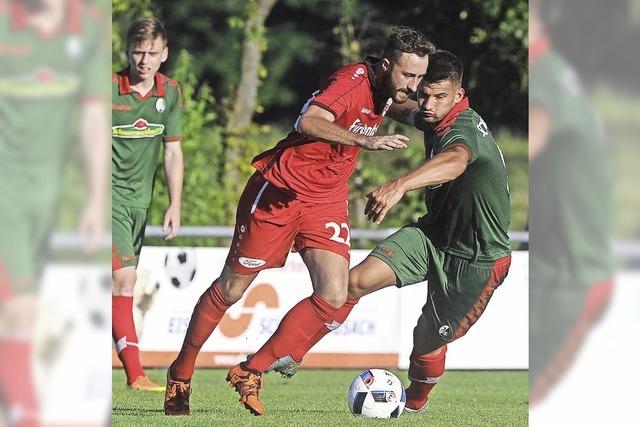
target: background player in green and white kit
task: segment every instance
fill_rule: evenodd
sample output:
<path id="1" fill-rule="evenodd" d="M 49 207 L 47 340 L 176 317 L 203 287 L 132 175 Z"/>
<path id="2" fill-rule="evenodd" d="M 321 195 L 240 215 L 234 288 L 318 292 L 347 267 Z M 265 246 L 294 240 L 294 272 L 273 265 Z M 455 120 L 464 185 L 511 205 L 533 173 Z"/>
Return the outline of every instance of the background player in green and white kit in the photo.
<path id="1" fill-rule="evenodd" d="M 349 298 L 356 299 L 375 291 L 393 285 L 402 287 L 428 280 L 429 293 L 414 331 L 414 346 L 410 359 L 409 377 L 412 383 L 407 390 L 406 408 L 410 411 L 426 410 L 428 395 L 444 372 L 447 344 L 464 335 L 482 314 L 495 289 L 502 283 L 508 273 L 511 257 L 507 231 L 510 220 L 510 207 L 507 174 L 503 158 L 484 120 L 470 108 L 462 86 L 462 62 L 448 51 L 438 51 L 430 56 L 427 74 L 418 87 L 418 104 L 420 109 L 411 113 L 414 124 L 425 133 L 425 148 L 428 159 L 424 164 L 400 177 L 387 182 L 371 193 L 365 211 L 371 221 L 379 224 L 388 212 L 409 191 L 426 187 L 426 214 L 415 223 L 406 226 L 380 243 L 365 260 L 350 271 Z"/>
<path id="2" fill-rule="evenodd" d="M 124 366 L 129 387 L 135 390 L 164 391 L 164 387 L 154 383 L 144 374 L 140 362 L 132 309 L 138 259 L 141 250 L 148 209 L 152 196 L 154 178 L 161 146 L 164 145 L 164 164 L 169 192 L 170 204 L 165 215 L 163 229 L 171 231 L 164 239 L 169 240 L 176 236 L 180 226 L 183 173 L 183 157 L 180 144 L 182 108 L 180 90 L 177 82 L 157 72 L 168 56 L 167 35 L 162 23 L 154 18 L 144 18 L 132 23 L 127 35 L 128 68 L 112 76 L 112 278 L 113 282 L 112 303 L 112 331 L 117 353 Z"/>
<path id="3" fill-rule="evenodd" d="M 531 179 L 530 194 L 530 335 L 530 405 L 541 402 L 568 370 L 592 326 L 601 317 L 613 294 L 613 265 L 609 241 L 612 218 L 613 174 L 610 163 L 610 151 L 600 122 L 575 70 L 554 50 L 541 16 L 539 1 L 530 2 L 529 36 L 531 41 L 529 53 L 530 76 L 529 97 L 529 154 Z"/>

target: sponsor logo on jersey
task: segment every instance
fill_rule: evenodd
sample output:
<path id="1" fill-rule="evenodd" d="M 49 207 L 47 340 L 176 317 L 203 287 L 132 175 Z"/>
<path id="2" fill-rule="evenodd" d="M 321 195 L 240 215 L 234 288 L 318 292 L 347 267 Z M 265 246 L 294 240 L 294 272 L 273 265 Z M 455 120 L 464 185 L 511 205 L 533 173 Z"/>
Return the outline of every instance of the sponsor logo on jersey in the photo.
<path id="1" fill-rule="evenodd" d="M 123 104 L 112 104 L 112 110 L 121 111 L 130 111 L 132 110 L 132 106 L 131 105 Z"/>
<path id="2" fill-rule="evenodd" d="M 365 69 L 361 67 L 358 67 L 354 72 L 354 73 L 351 78 L 354 80 L 358 78 L 363 76 L 365 72 Z"/>
<path id="3" fill-rule="evenodd" d="M 370 126 L 361 122 L 360 119 L 356 119 L 353 123 L 349 128 L 349 132 L 350 131 L 354 133 L 363 135 L 368 136 L 372 136 L 376 134 L 378 127 L 378 123 L 374 126 Z"/>
<path id="4" fill-rule="evenodd" d="M 361 113 L 366 114 L 370 114 L 371 112 L 371 110 L 365 107 L 364 106 L 361 110 Z"/>
<path id="5" fill-rule="evenodd" d="M 265 260 L 242 257 L 239 257 L 239 263 L 243 266 L 247 268 L 257 268 L 265 264 L 266 262 Z"/>
<path id="6" fill-rule="evenodd" d="M 165 111 L 166 109 L 166 102 L 164 98 L 160 98 L 156 101 L 156 105 L 155 106 L 157 111 L 161 113 Z"/>
<path id="7" fill-rule="evenodd" d="M 4 95 L 19 98 L 43 98 L 66 97 L 73 95 L 81 85 L 78 76 L 58 72 L 48 67 L 42 67 L 29 74 L 0 78 L 0 95 Z"/>
<path id="8" fill-rule="evenodd" d="M 142 118 L 138 118 L 133 124 L 116 126 L 112 126 L 112 136 L 114 137 L 134 139 L 147 138 L 151 138 L 162 134 L 164 130 L 164 125 L 160 124 L 150 123 Z"/>
<path id="9" fill-rule="evenodd" d="M 451 331 L 450 327 L 448 325 L 444 325 L 439 328 L 439 334 L 442 338 L 446 338 L 450 336 Z"/>

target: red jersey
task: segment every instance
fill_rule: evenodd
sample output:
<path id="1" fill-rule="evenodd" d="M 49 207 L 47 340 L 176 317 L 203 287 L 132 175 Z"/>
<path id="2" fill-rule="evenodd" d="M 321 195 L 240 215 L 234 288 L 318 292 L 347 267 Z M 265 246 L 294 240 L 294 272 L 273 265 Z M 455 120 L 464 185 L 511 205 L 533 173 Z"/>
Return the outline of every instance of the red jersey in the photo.
<path id="1" fill-rule="evenodd" d="M 333 74 L 322 88 L 314 93 L 303 107 L 291 133 L 271 149 L 260 154 L 253 159 L 252 164 L 268 181 L 277 187 L 292 191 L 300 201 L 316 203 L 326 203 L 346 200 L 348 196 L 348 181 L 356 166 L 361 149 L 355 146 L 333 144 L 307 136 L 299 132 L 299 120 L 309 105 L 316 105 L 332 113 L 335 118 L 334 123 L 354 133 L 370 136 L 374 135 L 392 102 L 391 98 L 376 105 L 376 87 L 375 76 L 372 67 L 379 59 L 368 57 L 361 63 L 346 65 Z"/>

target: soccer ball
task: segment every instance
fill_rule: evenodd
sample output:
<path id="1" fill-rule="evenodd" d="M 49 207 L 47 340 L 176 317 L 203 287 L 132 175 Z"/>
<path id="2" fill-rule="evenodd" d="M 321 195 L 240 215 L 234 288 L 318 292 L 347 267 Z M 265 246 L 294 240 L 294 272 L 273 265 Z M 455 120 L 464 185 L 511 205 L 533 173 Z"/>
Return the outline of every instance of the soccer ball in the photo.
<path id="1" fill-rule="evenodd" d="M 370 369 L 362 372 L 355 377 L 348 391 L 348 402 L 349 408 L 353 415 L 372 418 L 396 418 L 400 416 L 404 409 L 406 400 L 406 396 L 404 388 L 399 378 L 392 373 L 383 369 Z"/>
<path id="2" fill-rule="evenodd" d="M 175 288 L 181 289 L 185 288 L 191 284 L 196 273 L 196 267 L 197 265 L 195 252 L 191 249 L 180 249 L 168 252 L 164 261 L 165 272 L 171 283 Z"/>

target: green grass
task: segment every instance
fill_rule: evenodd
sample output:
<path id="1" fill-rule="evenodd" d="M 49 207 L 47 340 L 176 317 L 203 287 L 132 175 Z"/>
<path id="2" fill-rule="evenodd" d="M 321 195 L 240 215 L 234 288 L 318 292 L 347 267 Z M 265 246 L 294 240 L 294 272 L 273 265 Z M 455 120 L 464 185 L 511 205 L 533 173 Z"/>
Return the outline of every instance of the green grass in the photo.
<path id="1" fill-rule="evenodd" d="M 265 417 L 254 417 L 239 404 L 237 395 L 224 381 L 226 370 L 203 369 L 196 372 L 193 381 L 193 393 L 191 397 L 192 416 L 188 417 L 167 417 L 163 415 L 163 393 L 135 392 L 126 389 L 124 373 L 120 370 L 113 370 L 113 413 L 112 422 L 114 426 L 159 426 L 264 425 L 275 426 L 298 425 L 315 425 L 334 426 L 374 424 L 448 426 L 526 426 L 528 422 L 528 400 L 527 387 L 528 375 L 526 371 L 448 371 L 431 394 L 430 408 L 426 413 L 418 414 L 404 413 L 398 420 L 371 420 L 356 418 L 350 414 L 346 401 L 347 389 L 357 370 L 303 370 L 290 380 L 286 380 L 275 374 L 266 375 L 262 398 L 267 411 Z M 163 384 L 164 370 L 148 370 L 149 377 Z M 406 383 L 406 371 L 397 371 L 397 375 Z"/>

